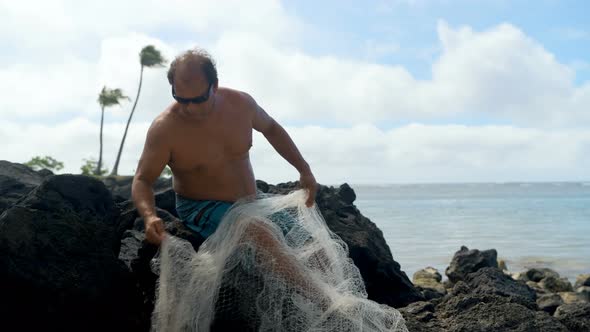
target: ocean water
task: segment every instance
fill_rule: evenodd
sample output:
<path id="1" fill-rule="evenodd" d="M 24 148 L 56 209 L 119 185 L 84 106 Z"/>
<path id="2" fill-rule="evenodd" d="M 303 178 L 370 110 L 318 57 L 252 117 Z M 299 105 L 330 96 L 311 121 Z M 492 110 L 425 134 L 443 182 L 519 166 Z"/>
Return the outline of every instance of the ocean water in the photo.
<path id="1" fill-rule="evenodd" d="M 578 274 L 590 273 L 590 182 L 569 182 L 565 183 L 487 183 L 465 184 L 400 184 L 376 186 L 368 185 L 351 185 L 357 195 L 356 206 L 381 229 L 395 259 L 410 279 L 417 270 L 429 266 L 436 267 L 446 280 L 444 272 L 454 254 L 463 244 L 469 248 L 482 250 L 494 248 L 498 253 L 498 258 L 506 260 L 508 271 L 517 272 L 533 267 L 547 267 L 555 270 L 573 283 Z"/>

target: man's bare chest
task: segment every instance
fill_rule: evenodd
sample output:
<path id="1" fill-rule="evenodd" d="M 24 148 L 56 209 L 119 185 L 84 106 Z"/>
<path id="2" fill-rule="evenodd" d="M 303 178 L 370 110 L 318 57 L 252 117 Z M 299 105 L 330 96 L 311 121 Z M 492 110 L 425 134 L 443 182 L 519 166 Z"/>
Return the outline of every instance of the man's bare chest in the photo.
<path id="1" fill-rule="evenodd" d="M 174 168 L 178 170 L 188 171 L 192 170 L 215 167 L 222 167 L 224 164 L 247 157 L 252 144 L 252 130 L 251 126 L 239 125 L 236 124 L 228 126 L 223 126 L 208 128 L 200 128 L 188 129 L 184 128 L 175 133 L 172 142 L 172 147 L 170 165 Z"/>

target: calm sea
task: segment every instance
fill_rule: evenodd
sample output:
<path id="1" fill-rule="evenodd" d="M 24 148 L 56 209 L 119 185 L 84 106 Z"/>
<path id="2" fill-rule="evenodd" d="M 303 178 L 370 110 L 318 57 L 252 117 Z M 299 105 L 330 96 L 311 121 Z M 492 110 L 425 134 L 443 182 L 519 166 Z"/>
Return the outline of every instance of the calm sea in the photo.
<path id="1" fill-rule="evenodd" d="M 357 194 L 355 203 L 362 213 L 373 221 L 382 231 L 395 259 L 411 280 L 414 272 L 427 266 L 436 267 L 446 280 L 444 270 L 449 264 L 453 255 L 462 245 L 481 250 L 493 248 L 497 250 L 499 259 L 505 259 L 509 271 L 516 272 L 532 267 L 550 267 L 574 283 L 577 274 L 590 273 L 590 182 L 568 182 L 564 183 L 409 184 L 402 184 L 375 186 L 371 185 L 351 185 Z"/>

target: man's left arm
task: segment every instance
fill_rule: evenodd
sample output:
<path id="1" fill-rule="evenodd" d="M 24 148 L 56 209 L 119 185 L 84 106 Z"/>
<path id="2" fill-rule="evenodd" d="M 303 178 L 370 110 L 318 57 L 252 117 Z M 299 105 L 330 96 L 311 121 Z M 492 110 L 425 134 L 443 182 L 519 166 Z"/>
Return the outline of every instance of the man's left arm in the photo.
<path id="1" fill-rule="evenodd" d="M 317 183 L 309 165 L 304 159 L 293 141 L 288 134 L 285 129 L 270 116 L 248 95 L 250 105 L 254 110 L 253 122 L 252 124 L 254 129 L 262 133 L 268 141 L 279 154 L 299 171 L 300 175 L 300 186 L 308 191 L 309 195 L 306 204 L 310 208 L 314 203 L 317 190 Z"/>

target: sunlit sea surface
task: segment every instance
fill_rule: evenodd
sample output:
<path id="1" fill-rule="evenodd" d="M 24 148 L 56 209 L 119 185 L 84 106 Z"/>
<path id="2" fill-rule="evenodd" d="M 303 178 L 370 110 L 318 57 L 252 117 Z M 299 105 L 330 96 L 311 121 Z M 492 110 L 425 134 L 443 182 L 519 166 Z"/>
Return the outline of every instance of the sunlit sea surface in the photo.
<path id="1" fill-rule="evenodd" d="M 351 185 L 357 195 L 356 206 L 381 229 L 395 259 L 410 278 L 418 270 L 428 266 L 436 267 L 446 280 L 444 273 L 454 254 L 462 245 L 481 250 L 495 248 L 499 259 L 505 259 L 509 271 L 516 272 L 532 267 L 547 267 L 555 270 L 573 283 L 578 274 L 590 273 L 590 182 L 567 182 L 563 183 L 507 183 L 439 184 Z"/>

